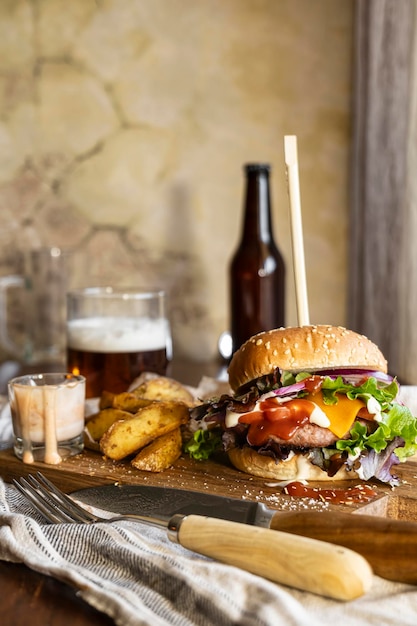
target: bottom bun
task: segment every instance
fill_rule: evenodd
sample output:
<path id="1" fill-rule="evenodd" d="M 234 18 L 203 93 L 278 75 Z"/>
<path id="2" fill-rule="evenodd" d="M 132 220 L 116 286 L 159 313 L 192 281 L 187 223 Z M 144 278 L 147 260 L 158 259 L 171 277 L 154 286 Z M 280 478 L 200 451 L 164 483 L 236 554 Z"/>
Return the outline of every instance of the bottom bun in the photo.
<path id="1" fill-rule="evenodd" d="M 317 481 L 337 481 L 357 479 L 359 475 L 353 470 L 349 470 L 343 466 L 334 476 L 329 476 L 326 472 L 310 462 L 307 455 L 299 454 L 295 454 L 286 460 L 280 461 L 276 461 L 271 457 L 259 454 L 252 448 L 246 446 L 242 448 L 234 448 L 228 451 L 228 455 L 231 462 L 236 468 L 246 473 L 260 477 L 282 481 L 310 480 Z"/>

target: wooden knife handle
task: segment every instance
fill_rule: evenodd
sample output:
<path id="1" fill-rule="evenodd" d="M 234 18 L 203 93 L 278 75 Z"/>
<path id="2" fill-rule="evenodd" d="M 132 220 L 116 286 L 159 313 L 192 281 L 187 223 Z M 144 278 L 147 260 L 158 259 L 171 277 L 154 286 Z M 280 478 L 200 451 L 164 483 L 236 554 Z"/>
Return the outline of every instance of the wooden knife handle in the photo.
<path id="1" fill-rule="evenodd" d="M 376 516 L 335 512 L 301 511 L 302 512 L 277 512 L 271 521 L 270 528 L 276 530 L 295 534 L 343 546 L 360 554 L 369 562 L 375 574 L 381 577 L 394 581 L 417 584 L 417 523 L 389 519 Z"/>
<path id="2" fill-rule="evenodd" d="M 175 531 L 176 539 L 182 546 L 220 561 L 240 568 L 278 583 L 338 600 L 351 600 L 364 594 L 372 585 L 372 569 L 364 558 L 350 550 L 327 543 L 278 531 L 217 519 L 194 515 L 184 516 L 177 515 L 171 520 L 169 526 L 169 537 L 174 540 L 172 533 L 173 526 L 177 525 Z"/>

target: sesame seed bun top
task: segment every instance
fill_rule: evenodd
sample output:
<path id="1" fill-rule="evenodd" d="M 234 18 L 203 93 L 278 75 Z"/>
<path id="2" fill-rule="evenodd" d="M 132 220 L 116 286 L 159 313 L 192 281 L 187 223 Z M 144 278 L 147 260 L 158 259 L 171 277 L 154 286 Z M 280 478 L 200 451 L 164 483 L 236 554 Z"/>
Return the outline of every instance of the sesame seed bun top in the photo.
<path id="1" fill-rule="evenodd" d="M 250 381 L 270 373 L 277 368 L 289 371 L 316 371 L 337 368 L 353 368 L 387 372 L 387 362 L 378 347 L 365 336 L 339 326 L 319 325 L 315 326 L 286 327 L 260 333 L 247 340 L 234 355 L 228 369 L 230 387 L 235 391 Z"/>

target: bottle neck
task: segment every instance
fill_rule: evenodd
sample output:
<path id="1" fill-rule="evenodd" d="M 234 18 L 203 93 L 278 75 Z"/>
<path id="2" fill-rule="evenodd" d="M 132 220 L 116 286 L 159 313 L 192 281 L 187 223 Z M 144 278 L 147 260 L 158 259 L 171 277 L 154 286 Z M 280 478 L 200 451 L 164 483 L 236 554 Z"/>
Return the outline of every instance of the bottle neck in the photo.
<path id="1" fill-rule="evenodd" d="M 267 166 L 263 167 L 250 166 L 246 168 L 246 192 L 244 208 L 244 216 L 242 238 L 242 242 L 250 242 L 261 241 L 266 243 L 273 242 L 272 222 L 271 217 L 270 199 L 269 178 L 269 169 Z"/>

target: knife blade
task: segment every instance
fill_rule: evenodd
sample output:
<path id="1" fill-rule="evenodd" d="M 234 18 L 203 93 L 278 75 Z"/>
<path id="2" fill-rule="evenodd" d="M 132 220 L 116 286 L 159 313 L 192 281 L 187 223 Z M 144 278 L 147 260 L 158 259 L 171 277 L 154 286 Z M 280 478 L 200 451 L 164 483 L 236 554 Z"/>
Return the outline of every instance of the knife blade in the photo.
<path id="1" fill-rule="evenodd" d="M 345 513 L 333 511 L 276 511 L 259 502 L 231 498 L 205 493 L 172 488 L 135 485 L 118 485 L 114 484 L 82 489 L 70 494 L 81 502 L 117 513 L 149 515 L 167 521 L 175 514 L 204 516 L 237 522 L 306 537 L 342 546 L 361 555 L 368 561 L 376 575 L 394 581 L 417 584 L 417 523 L 362 514 Z"/>
<path id="2" fill-rule="evenodd" d="M 192 502 L 188 505 L 185 498 L 190 492 L 169 490 L 176 500 L 174 507 L 182 510 L 168 515 L 157 495 L 165 502 L 167 494 L 164 488 L 150 488 L 146 490 L 142 508 L 138 509 L 138 501 L 129 504 L 129 499 L 136 496 L 137 490 L 134 486 L 121 486 L 111 485 L 77 491 L 71 495 L 81 502 L 112 511 L 119 514 L 125 511 L 128 519 L 166 528 L 169 539 L 191 550 L 285 585 L 335 599 L 346 601 L 356 599 L 371 588 L 373 577 L 373 572 L 368 562 L 362 556 L 351 550 L 329 543 L 248 524 L 207 516 L 190 512 Z M 204 510 L 213 508 L 209 501 Z M 233 517 L 238 514 L 240 507 L 236 507 Z"/>

